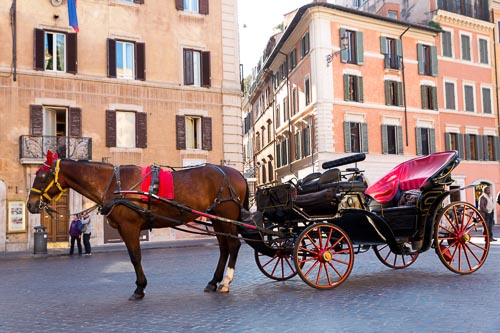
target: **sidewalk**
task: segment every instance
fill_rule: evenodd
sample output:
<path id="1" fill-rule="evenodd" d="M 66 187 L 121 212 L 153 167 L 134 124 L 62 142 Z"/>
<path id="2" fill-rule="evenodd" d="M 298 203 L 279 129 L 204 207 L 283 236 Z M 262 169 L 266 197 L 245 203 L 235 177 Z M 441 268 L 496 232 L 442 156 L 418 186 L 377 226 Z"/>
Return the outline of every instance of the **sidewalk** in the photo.
<path id="1" fill-rule="evenodd" d="M 207 246 L 217 246 L 217 241 L 215 237 L 211 237 L 209 238 L 192 239 L 182 240 L 176 240 L 160 242 L 141 242 L 141 249 L 175 248 Z M 46 254 L 34 254 L 33 249 L 26 251 L 0 252 L 0 261 L 4 260 L 23 259 L 42 258 L 56 256 L 66 256 L 69 252 L 69 245 L 68 247 L 54 248 L 48 248 Z M 127 251 L 124 243 L 116 243 L 114 244 L 92 245 L 92 253 L 97 253 L 115 251 Z"/>

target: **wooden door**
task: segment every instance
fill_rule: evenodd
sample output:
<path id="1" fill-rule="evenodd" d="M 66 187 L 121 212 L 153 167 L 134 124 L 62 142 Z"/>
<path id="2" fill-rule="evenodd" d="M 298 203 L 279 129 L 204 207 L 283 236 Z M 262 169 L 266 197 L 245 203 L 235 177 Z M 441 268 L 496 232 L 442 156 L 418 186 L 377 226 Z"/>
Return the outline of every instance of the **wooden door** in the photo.
<path id="1" fill-rule="evenodd" d="M 47 237 L 47 242 L 55 242 L 68 241 L 69 223 L 70 223 L 69 208 L 68 201 L 69 195 L 66 191 L 57 202 L 53 202 L 48 206 L 54 210 L 58 213 L 52 213 L 51 212 L 52 216 L 43 211 L 41 218 L 42 218 L 41 224 L 46 227 Z"/>

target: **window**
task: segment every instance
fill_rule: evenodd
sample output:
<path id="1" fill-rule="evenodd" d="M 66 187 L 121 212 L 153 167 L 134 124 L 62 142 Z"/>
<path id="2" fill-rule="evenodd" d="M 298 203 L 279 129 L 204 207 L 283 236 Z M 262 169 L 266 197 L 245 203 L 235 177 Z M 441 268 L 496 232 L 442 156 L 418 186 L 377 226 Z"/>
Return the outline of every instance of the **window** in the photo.
<path id="1" fill-rule="evenodd" d="M 210 64 L 210 52 L 203 52 L 191 49 L 183 49 L 183 59 L 184 85 L 189 85 L 206 87 L 210 87 L 211 83 L 211 79 L 210 77 L 211 73 Z"/>
<path id="2" fill-rule="evenodd" d="M 106 147 L 139 148 L 147 148 L 147 115 L 145 112 L 141 112 L 118 110 L 106 110 Z"/>
<path id="3" fill-rule="evenodd" d="M 452 38 L 452 33 L 449 31 L 442 31 L 440 35 L 441 37 L 441 41 L 442 53 L 443 57 L 453 57 Z"/>
<path id="4" fill-rule="evenodd" d="M 479 62 L 482 64 L 489 64 L 489 59 L 488 44 L 488 40 L 481 38 L 479 40 Z"/>
<path id="5" fill-rule="evenodd" d="M 437 76 L 437 50 L 435 46 L 423 45 L 425 44 L 417 44 L 418 64 L 418 70 L 420 75 Z"/>
<path id="6" fill-rule="evenodd" d="M 432 86 L 422 85 L 421 86 L 422 108 L 422 109 L 429 110 L 438 110 L 437 97 L 437 88 Z"/>
<path id="7" fill-rule="evenodd" d="M 307 31 L 304 36 L 302 38 L 300 44 L 300 58 L 302 59 L 308 54 L 310 49 L 309 38 L 309 34 Z"/>
<path id="8" fill-rule="evenodd" d="M 344 142 L 345 152 L 368 152 L 368 127 L 367 123 L 349 122 L 344 122 Z"/>
<path id="9" fill-rule="evenodd" d="M 500 137 L 496 137 L 491 135 L 485 135 L 484 137 L 483 135 L 484 151 L 484 160 L 488 161 L 492 161 L 499 160 L 500 158 L 500 144 L 499 146 L 500 141 Z"/>
<path id="10" fill-rule="evenodd" d="M 266 183 L 267 181 L 267 179 L 266 175 L 267 177 L 266 166 L 266 161 L 264 160 L 262 160 L 261 170 L 262 172 L 262 183 Z"/>
<path id="11" fill-rule="evenodd" d="M 380 40 L 381 53 L 384 54 L 384 67 L 392 69 L 400 69 L 400 59 L 402 52 L 401 40 L 392 38 L 388 38 L 381 35 Z"/>
<path id="12" fill-rule="evenodd" d="M 272 134 L 272 122 L 271 120 L 267 120 L 267 138 L 268 142 L 271 142 L 272 140 L 273 135 Z"/>
<path id="13" fill-rule="evenodd" d="M 388 13 L 388 17 L 394 19 L 398 19 L 398 13 L 397 11 L 393 11 L 389 10 Z"/>
<path id="14" fill-rule="evenodd" d="M 446 134 L 445 132 L 445 147 L 446 151 L 450 151 L 453 150 L 458 151 L 458 154 L 460 158 L 464 158 L 464 148 L 463 137 L 461 134 L 457 133 L 451 133 L 447 132 Z"/>
<path id="15" fill-rule="evenodd" d="M 146 79 L 145 72 L 145 43 L 131 42 L 109 39 L 107 41 L 108 71 L 108 77 L 113 78 L 118 78 L 135 79 L 144 81 Z"/>
<path id="16" fill-rule="evenodd" d="M 449 110 L 456 110 L 455 93 L 455 84 L 452 82 L 445 82 L 445 108 Z"/>
<path id="17" fill-rule="evenodd" d="M 435 138 L 435 129 L 431 128 L 422 128 L 416 127 L 416 145 L 417 155 L 428 155 L 433 153 L 436 151 Z"/>
<path id="18" fill-rule="evenodd" d="M 462 35 L 460 36 L 461 40 L 461 59 L 467 61 L 471 61 L 471 49 L 470 36 L 466 35 Z"/>
<path id="19" fill-rule="evenodd" d="M 469 112 L 473 112 L 475 111 L 474 104 L 475 106 L 474 97 L 474 87 L 471 85 L 464 85 L 464 91 L 465 107 L 465 111 Z"/>
<path id="20" fill-rule="evenodd" d="M 282 137 L 280 143 L 276 146 L 277 152 L 277 158 L 280 157 L 280 161 L 277 161 L 278 165 L 278 167 L 282 167 L 287 165 L 289 161 L 288 154 L 289 144 L 290 144 L 288 136 L 284 137 Z"/>
<path id="21" fill-rule="evenodd" d="M 385 80 L 385 99 L 386 105 L 398 106 L 402 106 L 403 104 L 402 82 L 393 81 L 387 80 Z"/>
<path id="22" fill-rule="evenodd" d="M 481 90 L 482 96 L 482 100 L 483 114 L 492 114 L 491 95 L 491 89 L 487 87 L 482 87 Z"/>
<path id="23" fill-rule="evenodd" d="M 77 73 L 77 33 L 66 33 L 47 31 L 40 29 L 34 29 L 34 48 L 34 69 L 42 71 L 65 72 L 75 74 Z"/>
<path id="24" fill-rule="evenodd" d="M 310 104 L 311 102 L 310 84 L 310 80 L 309 77 L 306 77 L 304 84 L 305 98 L 305 104 L 306 106 Z"/>
<path id="25" fill-rule="evenodd" d="M 292 115 L 294 115 L 298 113 L 298 96 L 297 89 L 295 86 L 292 90 Z"/>
<path id="26" fill-rule="evenodd" d="M 480 156 L 484 155 L 483 154 L 482 150 L 483 146 L 482 141 L 482 136 L 481 136 L 474 134 L 466 134 L 464 135 L 465 141 L 465 154 L 466 152 L 465 158 L 468 160 L 480 160 Z"/>
<path id="27" fill-rule="evenodd" d="M 205 15 L 209 15 L 209 0 L 175 0 L 175 5 L 177 10 L 182 11 L 197 13 Z"/>
<path id="28" fill-rule="evenodd" d="M 341 53 L 341 62 L 345 63 L 358 64 L 360 65 L 364 63 L 363 33 L 358 31 L 353 31 L 342 28 L 340 29 Z M 344 39 L 347 39 L 347 47 L 344 46 Z"/>
<path id="29" fill-rule="evenodd" d="M 394 154 L 403 155 L 403 147 L 402 128 L 401 126 L 387 125 L 383 124 L 382 127 L 382 146 L 383 154 Z"/>
<path id="30" fill-rule="evenodd" d="M 286 96 L 284 99 L 283 97 L 283 120 L 284 122 L 288 121 L 289 117 L 288 100 Z"/>
<path id="31" fill-rule="evenodd" d="M 273 169 L 272 160 L 270 160 L 267 162 L 268 176 L 269 182 L 272 182 L 274 179 L 274 173 Z"/>
<path id="32" fill-rule="evenodd" d="M 347 101 L 363 102 L 363 81 L 362 77 L 353 75 L 344 74 L 344 100 Z"/>
<path id="33" fill-rule="evenodd" d="M 294 48 L 289 55 L 289 67 L 290 71 L 294 69 L 296 67 L 297 63 L 296 48 Z"/>
<path id="34" fill-rule="evenodd" d="M 296 131 L 294 135 L 294 150 L 295 154 L 294 156 L 294 160 L 298 160 L 302 158 L 301 153 L 301 136 L 300 138 L 301 131 L 297 130 Z"/>
<path id="35" fill-rule="evenodd" d="M 276 145 L 275 149 L 276 149 L 275 155 L 276 157 L 276 168 L 280 168 L 281 166 L 282 159 L 281 156 L 281 142 L 278 142 Z"/>
<path id="36" fill-rule="evenodd" d="M 260 132 L 256 131 L 255 136 L 255 147 L 256 151 L 260 151 L 261 149 L 261 143 Z"/>
<path id="37" fill-rule="evenodd" d="M 280 125 L 281 119 L 281 112 L 279 103 L 277 106 L 276 104 L 276 112 L 275 117 L 276 117 L 275 121 L 277 129 Z"/>
<path id="38" fill-rule="evenodd" d="M 302 129 L 302 146 L 301 144 L 302 149 L 303 157 L 306 157 L 310 155 L 312 150 L 311 147 L 311 118 L 307 121 L 307 125 Z"/>
<path id="39" fill-rule="evenodd" d="M 176 146 L 178 150 L 193 149 L 212 150 L 212 118 L 208 117 L 192 115 L 176 115 Z M 258 132 L 256 135 L 256 144 L 258 144 Z"/>

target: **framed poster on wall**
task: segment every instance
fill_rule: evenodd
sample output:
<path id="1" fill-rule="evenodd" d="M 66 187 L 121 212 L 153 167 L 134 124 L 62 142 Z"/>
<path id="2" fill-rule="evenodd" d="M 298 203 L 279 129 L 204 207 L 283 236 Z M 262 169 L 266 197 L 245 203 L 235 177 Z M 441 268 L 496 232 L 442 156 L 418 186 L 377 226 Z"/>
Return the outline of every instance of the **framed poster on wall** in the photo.
<path id="1" fill-rule="evenodd" d="M 7 224 L 7 232 L 10 233 L 26 232 L 26 209 L 25 211 L 26 205 L 24 200 L 9 200 L 7 210 L 8 215 Z"/>

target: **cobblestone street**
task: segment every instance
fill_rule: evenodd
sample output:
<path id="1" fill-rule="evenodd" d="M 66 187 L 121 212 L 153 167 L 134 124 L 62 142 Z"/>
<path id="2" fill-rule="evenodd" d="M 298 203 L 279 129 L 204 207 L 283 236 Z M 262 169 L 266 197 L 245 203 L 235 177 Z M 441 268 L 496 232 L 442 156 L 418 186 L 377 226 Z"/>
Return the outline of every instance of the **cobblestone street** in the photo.
<path id="1" fill-rule="evenodd" d="M 298 276 L 286 282 L 275 282 L 265 277 L 258 269 L 254 261 L 252 249 L 245 244 L 241 251 L 230 294 L 204 293 L 203 288 L 212 276 L 217 257 L 217 247 L 213 245 L 194 247 L 147 249 L 143 251 L 143 264 L 149 282 L 144 301 L 135 303 L 127 300 L 135 287 L 135 274 L 125 250 L 96 253 L 91 257 L 56 256 L 0 260 L 1 292 L 3 297 L 0 307 L 0 331 L 5 332 L 306 332 L 495 332 L 500 326 L 498 292 L 500 288 L 498 258 L 500 254 L 500 246 L 492 245 L 488 259 L 483 267 L 473 275 L 459 276 L 447 270 L 432 250 L 422 254 L 414 265 L 403 270 L 391 270 L 380 263 L 372 251 L 357 255 L 352 273 L 345 283 L 333 290 L 321 291 L 308 287 Z"/>

